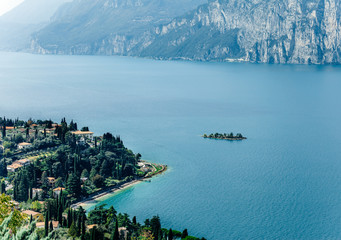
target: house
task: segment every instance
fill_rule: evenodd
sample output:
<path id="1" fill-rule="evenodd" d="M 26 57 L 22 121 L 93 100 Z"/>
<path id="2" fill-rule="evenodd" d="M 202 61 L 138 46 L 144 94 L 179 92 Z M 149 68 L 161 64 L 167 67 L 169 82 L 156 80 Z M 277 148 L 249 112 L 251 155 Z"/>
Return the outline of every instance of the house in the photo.
<path id="1" fill-rule="evenodd" d="M 14 205 L 12 206 L 16 209 L 19 209 L 19 204 L 20 206 L 19 202 L 12 200 L 9 202 Z"/>
<path id="2" fill-rule="evenodd" d="M 54 189 L 53 188 L 53 193 L 54 197 L 58 197 L 62 191 L 65 191 L 65 188 L 59 187 Z"/>
<path id="3" fill-rule="evenodd" d="M 24 210 L 26 211 L 22 211 L 22 213 L 27 215 L 28 216 L 32 216 L 33 218 L 34 219 L 39 221 L 43 221 L 44 219 L 43 215 L 41 213 L 30 210 Z"/>
<path id="4" fill-rule="evenodd" d="M 12 163 L 12 164 L 7 166 L 7 171 L 10 172 L 16 172 L 20 167 L 21 169 L 22 165 L 17 163 Z"/>
<path id="5" fill-rule="evenodd" d="M 36 188 L 32 188 L 32 198 L 37 198 L 38 200 L 42 199 L 43 193 L 43 189 Z"/>
<path id="6" fill-rule="evenodd" d="M 19 164 L 23 166 L 25 166 L 30 165 L 31 161 L 32 160 L 26 159 L 20 159 L 22 160 L 18 160 L 13 163 L 15 163 Z"/>
<path id="7" fill-rule="evenodd" d="M 89 231 L 95 227 L 99 226 L 97 224 L 93 224 L 91 225 L 87 225 L 87 230 L 89 230 Z"/>
<path id="8" fill-rule="evenodd" d="M 118 227 L 119 236 L 123 237 L 123 239 L 127 240 L 128 238 L 128 231 L 126 227 L 120 227 L 119 229 Z"/>
<path id="9" fill-rule="evenodd" d="M 83 183 L 89 179 L 86 177 L 82 177 L 84 178 L 80 178 L 80 179 Z"/>
<path id="10" fill-rule="evenodd" d="M 48 184 L 51 186 L 53 186 L 56 180 L 54 177 L 47 177 L 48 181 Z"/>
<path id="11" fill-rule="evenodd" d="M 32 144 L 31 143 L 23 142 L 24 143 L 19 143 L 18 145 L 18 149 L 25 149 L 33 147 L 32 146 Z"/>
<path id="12" fill-rule="evenodd" d="M 93 138 L 93 134 L 95 133 L 88 131 L 74 131 L 70 133 L 75 134 L 73 135 L 78 136 L 80 137 L 80 141 L 85 141 L 87 139 L 91 140 L 92 142 Z"/>
<path id="13" fill-rule="evenodd" d="M 45 226 L 45 222 L 40 222 L 36 223 L 36 228 L 44 228 Z M 57 221 L 52 221 L 53 229 L 59 228 L 59 222 Z M 50 222 L 49 225 L 50 227 Z"/>

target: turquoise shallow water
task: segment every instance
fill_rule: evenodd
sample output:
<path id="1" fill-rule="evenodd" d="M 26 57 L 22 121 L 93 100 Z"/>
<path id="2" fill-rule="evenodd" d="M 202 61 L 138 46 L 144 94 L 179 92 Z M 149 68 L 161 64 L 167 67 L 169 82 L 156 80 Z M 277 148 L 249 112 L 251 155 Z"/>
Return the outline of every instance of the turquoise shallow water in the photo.
<path id="1" fill-rule="evenodd" d="M 170 171 L 153 179 L 151 183 L 141 183 L 103 202 L 114 206 L 117 210 L 128 213 L 141 221 L 156 214 L 161 217 L 163 226 L 182 230 L 186 227 L 191 235 L 204 236 L 209 239 L 341 239 L 341 108 L 341 66 L 323 66 L 258 65 L 252 64 L 172 62 L 119 57 L 63 56 L 44 56 L 14 53 L 0 53 L 0 114 L 8 117 L 33 118 L 73 119 L 79 122 L 79 126 L 87 125 L 99 135 L 107 131 L 120 134 L 128 147 L 142 154 L 144 159 L 169 165 Z M 245 142 L 229 142 L 203 139 L 199 136 L 204 133 L 238 131 L 249 137 Z"/>

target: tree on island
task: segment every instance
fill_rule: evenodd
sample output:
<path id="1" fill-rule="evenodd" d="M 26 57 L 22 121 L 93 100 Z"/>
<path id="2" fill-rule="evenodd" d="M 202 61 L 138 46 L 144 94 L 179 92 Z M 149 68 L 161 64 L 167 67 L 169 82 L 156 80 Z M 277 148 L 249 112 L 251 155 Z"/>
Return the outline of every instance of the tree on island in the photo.
<path id="1" fill-rule="evenodd" d="M 188 235 L 188 230 L 186 229 L 184 229 L 181 236 L 181 239 L 185 239 Z"/>
<path id="2" fill-rule="evenodd" d="M 171 228 L 170 227 L 168 234 L 168 240 L 173 240 L 173 232 Z"/>

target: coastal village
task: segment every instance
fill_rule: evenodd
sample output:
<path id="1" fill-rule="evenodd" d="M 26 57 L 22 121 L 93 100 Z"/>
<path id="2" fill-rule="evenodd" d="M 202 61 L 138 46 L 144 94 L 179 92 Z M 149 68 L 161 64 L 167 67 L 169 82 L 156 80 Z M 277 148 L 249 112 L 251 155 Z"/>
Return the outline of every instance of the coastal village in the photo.
<path id="1" fill-rule="evenodd" d="M 131 219 L 125 214 L 117 213 L 113 207 L 107 208 L 100 204 L 89 212 L 84 211 L 88 202 L 100 202 L 100 197 L 124 188 L 141 181 L 150 181 L 149 178 L 165 171 L 168 166 L 143 161 L 140 154 L 135 154 L 124 146 L 120 137 L 107 133 L 102 136 L 96 136 L 86 126 L 79 130 L 75 122 L 68 123 L 63 118 L 60 124 L 49 120 L 33 120 L 23 121 L 0 118 L 0 199 L 1 207 L 7 206 L 8 214 L 13 219 L 15 214 L 21 224 L 15 227 L 9 225 L 12 234 L 24 227 L 25 231 L 34 231 L 38 239 L 159 239 L 199 239 L 189 236 L 186 229 L 182 232 L 170 229 L 162 229 L 158 215 L 146 220 L 143 225 L 137 222 L 136 217 Z M 29 227 L 32 221 L 35 225 L 34 229 Z M 0 218 L 0 223 L 5 220 Z"/>

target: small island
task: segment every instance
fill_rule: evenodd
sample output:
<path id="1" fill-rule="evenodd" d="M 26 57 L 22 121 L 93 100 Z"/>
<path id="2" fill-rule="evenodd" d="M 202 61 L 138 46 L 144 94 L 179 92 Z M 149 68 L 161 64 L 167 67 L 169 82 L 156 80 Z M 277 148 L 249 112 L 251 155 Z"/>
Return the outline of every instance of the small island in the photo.
<path id="1" fill-rule="evenodd" d="M 222 140 L 237 141 L 248 139 L 245 137 L 240 133 L 237 133 L 235 136 L 232 132 L 229 134 L 225 133 L 221 133 L 209 134 L 210 135 L 205 134 L 201 137 L 205 138 L 214 139 Z"/>

